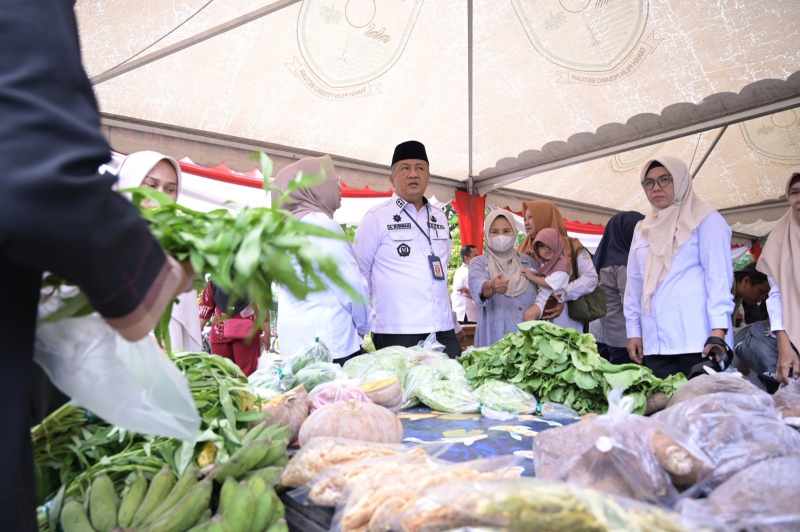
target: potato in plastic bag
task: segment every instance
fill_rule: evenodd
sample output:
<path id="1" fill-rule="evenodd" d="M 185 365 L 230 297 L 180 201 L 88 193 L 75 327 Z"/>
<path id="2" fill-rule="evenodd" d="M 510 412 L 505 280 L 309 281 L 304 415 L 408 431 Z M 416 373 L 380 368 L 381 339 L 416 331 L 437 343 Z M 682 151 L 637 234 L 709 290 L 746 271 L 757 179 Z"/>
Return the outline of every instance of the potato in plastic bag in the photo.
<path id="1" fill-rule="evenodd" d="M 683 434 L 649 418 L 631 414 L 633 402 L 629 397 L 621 398 L 621 388 L 616 388 L 609 395 L 609 413 L 580 422 L 540 432 L 534 440 L 533 446 L 537 477 L 547 480 L 565 481 L 616 495 L 650 503 L 671 506 L 679 499 L 679 488 L 688 488 L 712 473 L 712 461 Z"/>
<path id="2" fill-rule="evenodd" d="M 690 380 L 679 388 L 670 399 L 667 407 L 673 406 L 692 398 L 699 396 L 722 392 L 727 392 L 755 396 L 762 396 L 767 394 L 745 379 L 741 373 L 735 372 L 721 372 L 712 374 L 702 375 Z"/>
<path id="3" fill-rule="evenodd" d="M 711 514 L 738 530 L 743 529 L 764 532 L 800 531 L 800 506 L 795 495 L 800 492 L 800 456 L 791 456 L 762 461 L 740 471 L 718 487 L 705 499 L 686 499 L 679 502 L 677 508 L 684 516 L 693 517 Z"/>
<path id="4" fill-rule="evenodd" d="M 789 385 L 782 387 L 772 396 L 776 407 L 786 422 L 796 427 L 800 427 L 800 378 L 792 381 Z"/>
<path id="5" fill-rule="evenodd" d="M 471 413 L 480 411 L 480 403 L 467 385 L 458 381 L 439 380 L 435 381 L 426 382 L 419 386 L 416 392 L 417 398 L 424 404 L 430 408 L 437 411 L 452 413 Z"/>

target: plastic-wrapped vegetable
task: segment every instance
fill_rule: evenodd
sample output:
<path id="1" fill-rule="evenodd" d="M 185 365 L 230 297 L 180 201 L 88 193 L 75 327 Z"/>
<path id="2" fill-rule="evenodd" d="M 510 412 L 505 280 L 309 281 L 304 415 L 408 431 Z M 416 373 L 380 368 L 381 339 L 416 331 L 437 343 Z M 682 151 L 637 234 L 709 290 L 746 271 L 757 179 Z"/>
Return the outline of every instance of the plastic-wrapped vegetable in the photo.
<path id="1" fill-rule="evenodd" d="M 796 379 L 786 386 L 779 389 L 773 396 L 776 407 L 781 414 L 785 421 L 789 422 L 789 418 L 793 426 L 800 426 L 800 379 Z"/>
<path id="2" fill-rule="evenodd" d="M 351 380 L 334 380 L 334 381 L 323 383 L 315 387 L 309 396 L 312 412 L 323 405 L 354 399 L 358 402 L 372 402 L 360 387 L 357 381 Z"/>
<path id="3" fill-rule="evenodd" d="M 377 381 L 394 377 L 400 382 L 401 386 L 405 386 L 405 379 L 408 367 L 405 357 L 397 356 L 376 356 L 372 361 L 364 366 L 359 376 L 359 380 L 361 384 Z"/>
<path id="4" fill-rule="evenodd" d="M 281 366 L 274 364 L 270 364 L 266 368 L 260 369 L 254 372 L 247 378 L 250 385 L 257 392 L 260 390 L 273 390 L 279 395 L 294 388 L 294 377 L 290 374 L 285 374 L 284 370 Z"/>
<path id="5" fill-rule="evenodd" d="M 429 490 L 406 506 L 398 515 L 389 521 L 385 529 L 400 530 L 407 532 L 444 532 L 460 527 L 488 526 L 508 532 L 668 532 L 709 531 L 720 527 L 715 521 L 709 526 L 708 519 L 699 520 L 689 519 L 671 511 L 564 483 L 547 482 L 537 478 L 501 478 L 467 481 L 437 487 Z"/>
<path id="6" fill-rule="evenodd" d="M 320 338 L 315 338 L 315 342 L 307 344 L 293 354 L 287 363 L 287 367 L 291 368 L 291 372 L 296 375 L 300 370 L 309 365 L 316 362 L 332 362 L 333 358 L 325 344 L 318 339 Z"/>
<path id="7" fill-rule="evenodd" d="M 436 381 L 426 382 L 418 387 L 416 393 L 417 397 L 422 403 L 431 408 L 438 411 L 452 413 L 465 413 L 478 412 L 480 407 L 480 403 L 467 385 L 457 381 L 453 381 L 438 380 Z"/>
<path id="8" fill-rule="evenodd" d="M 621 389 L 617 388 L 610 393 L 608 414 L 542 432 L 534 440 L 534 459 L 537 477 L 547 480 L 560 480 L 641 501 L 670 506 L 678 500 L 679 494 L 677 487 L 686 488 L 704 479 L 712 470 L 712 462 L 702 451 L 692 444 L 688 437 L 649 418 L 630 414 L 634 402 L 628 397 L 621 399 Z"/>
<path id="9" fill-rule="evenodd" d="M 425 364 L 420 364 L 410 368 L 406 375 L 406 382 L 403 391 L 403 395 L 401 409 L 406 409 L 418 405 L 419 401 L 416 394 L 418 388 L 424 383 L 440 380 L 440 376 L 433 365 Z"/>
<path id="10" fill-rule="evenodd" d="M 347 375 L 338 364 L 327 362 L 315 362 L 306 366 L 300 370 L 294 375 L 296 385 L 303 385 L 308 393 L 323 383 L 338 380 L 344 380 L 348 378 Z"/>
<path id="11" fill-rule="evenodd" d="M 466 377 L 466 373 L 462 365 L 458 361 L 450 359 L 438 361 L 433 364 L 433 365 L 437 372 L 441 375 L 441 379 L 461 382 L 468 385 L 468 381 Z"/>
<path id="12" fill-rule="evenodd" d="M 371 354 L 363 354 L 350 359 L 344 364 L 343 369 L 351 379 L 358 379 L 363 369 L 367 366 L 374 360 L 374 356 Z"/>
<path id="13" fill-rule="evenodd" d="M 743 530 L 765 532 L 800 531 L 800 509 L 795 496 L 800 490 L 800 456 L 791 456 L 762 461 L 751 466 L 737 473 L 717 488 L 705 499 L 685 499 L 678 504 L 677 509 L 685 516 L 691 518 L 712 514 L 737 530 Z"/>
<path id="14" fill-rule="evenodd" d="M 669 401 L 668 407 L 673 406 L 697 396 L 707 395 L 722 392 L 727 392 L 753 396 L 767 396 L 767 394 L 745 379 L 741 373 L 735 372 L 722 372 L 712 374 L 702 375 L 695 378 L 682 385 L 675 393 Z"/>
<path id="15" fill-rule="evenodd" d="M 515 385 L 499 381 L 487 381 L 474 391 L 474 395 L 484 407 L 488 407 L 496 411 L 503 411 L 516 414 L 536 412 L 537 402 L 535 397 L 523 391 Z"/>
<path id="16" fill-rule="evenodd" d="M 437 341 L 435 332 L 430 334 L 427 338 L 416 346 L 407 349 L 407 353 L 408 361 L 413 364 L 417 364 L 428 361 L 428 362 L 438 360 L 447 359 L 447 356 L 444 352 L 445 346 Z"/>
<path id="17" fill-rule="evenodd" d="M 692 398 L 651 416 L 661 425 L 679 430 L 687 435 L 693 443 L 710 457 L 714 464 L 714 471 L 703 483 L 703 491 L 709 491 L 722 483 L 739 471 L 759 461 L 785 456 L 800 454 L 800 433 L 781 421 L 781 414 L 776 410 L 772 397 L 766 394 L 754 395 L 721 392 Z"/>

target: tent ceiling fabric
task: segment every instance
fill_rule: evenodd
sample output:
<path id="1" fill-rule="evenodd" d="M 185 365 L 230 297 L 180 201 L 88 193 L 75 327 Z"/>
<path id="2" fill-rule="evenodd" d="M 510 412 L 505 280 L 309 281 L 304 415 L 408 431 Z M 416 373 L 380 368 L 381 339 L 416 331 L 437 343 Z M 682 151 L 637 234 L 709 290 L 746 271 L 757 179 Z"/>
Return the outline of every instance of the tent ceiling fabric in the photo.
<path id="1" fill-rule="evenodd" d="M 329 152 L 346 173 L 348 185 L 387 189 L 386 170 L 395 144 L 413 138 L 427 144 L 436 196 L 446 199 L 445 189 L 466 185 L 471 170 L 478 190 L 514 207 L 515 194 L 555 197 L 579 211 L 585 203 L 596 207 L 572 218 L 602 223 L 618 209 L 647 209 L 638 182 L 638 164 L 654 153 L 676 155 L 696 168 L 722 125 L 748 117 L 747 123 L 730 125 L 696 177 L 697 192 L 719 209 L 730 209 L 729 224 L 739 221 L 735 209 L 779 198 L 788 172 L 800 168 L 800 111 L 800 67 L 800 3 L 795 0 L 676 2 L 661 0 L 282 0 L 78 0 L 77 9 L 84 60 L 104 115 L 133 123 L 163 125 L 172 155 L 213 167 L 223 162 L 241 172 L 255 167 L 240 154 L 266 144 L 286 153 L 287 164 L 295 157 Z M 763 211 L 749 211 L 743 223 L 774 220 L 774 203 Z M 135 144 L 134 135 L 111 134 L 113 148 L 125 151 L 118 143 Z M 140 67 L 135 63 L 153 55 L 161 57 Z M 140 127 L 140 143 L 146 144 L 148 132 Z M 205 138 L 215 146 L 199 148 Z M 111 78 L 121 67 L 131 70 Z M 472 42 L 468 35 L 471 8 Z M 558 165 L 587 161 L 560 169 Z"/>

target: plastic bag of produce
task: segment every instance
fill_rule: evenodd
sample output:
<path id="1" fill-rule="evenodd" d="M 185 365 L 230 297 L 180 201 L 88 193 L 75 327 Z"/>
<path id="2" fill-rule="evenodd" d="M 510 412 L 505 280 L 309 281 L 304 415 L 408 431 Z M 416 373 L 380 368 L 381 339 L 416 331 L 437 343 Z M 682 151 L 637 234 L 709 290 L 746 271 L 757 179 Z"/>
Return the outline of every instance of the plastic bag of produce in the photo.
<path id="1" fill-rule="evenodd" d="M 342 438 L 321 437 L 312 439 L 298 451 L 288 463 L 281 477 L 281 484 L 288 487 L 300 487 L 309 483 L 326 468 L 360 460 L 396 455 L 408 452 L 413 448 L 397 444 L 388 444 L 372 442 L 366 442 Z"/>
<path id="2" fill-rule="evenodd" d="M 784 421 L 796 427 L 800 427 L 800 379 L 796 379 L 788 385 L 781 388 L 772 396 L 775 403 L 776 407 L 783 417 Z"/>
<path id="3" fill-rule="evenodd" d="M 416 346 L 407 349 L 407 356 L 410 363 L 415 364 L 421 363 L 427 361 L 436 361 L 448 358 L 444 352 L 445 346 L 437 341 L 435 332 L 429 335 L 425 340 L 421 342 Z"/>
<path id="4" fill-rule="evenodd" d="M 679 502 L 676 509 L 689 518 L 708 515 L 715 516 L 737 530 L 777 531 L 800 530 L 800 507 L 795 496 L 800 490 L 800 456 L 791 456 L 762 461 L 751 466 L 737 473 L 717 488 L 705 499 L 686 499 Z"/>
<path id="5" fill-rule="evenodd" d="M 766 394 L 754 395 L 722 392 L 713 394 L 694 397 L 656 414 L 652 418 L 663 426 L 673 428 L 686 434 L 694 445 L 699 448 L 713 461 L 714 470 L 696 490 L 705 493 L 721 484 L 739 471 L 759 461 L 800 453 L 800 433 L 781 421 L 781 416 L 775 407 L 772 397 Z"/>
<path id="6" fill-rule="evenodd" d="M 281 394 L 295 387 L 295 378 L 290 374 L 285 374 L 282 366 L 275 364 L 271 364 L 264 368 L 257 370 L 248 377 L 248 382 L 253 389 L 257 393 L 262 397 L 266 394 L 265 390 L 270 390 Z"/>
<path id="7" fill-rule="evenodd" d="M 379 474 L 379 464 L 374 464 L 375 476 L 371 481 L 368 474 L 363 474 L 357 481 L 349 482 L 346 492 L 348 496 L 346 501 L 339 497 L 333 526 L 338 525 L 341 532 L 354 532 L 360 530 L 404 530 L 398 527 L 388 525 L 393 521 L 409 506 L 414 504 L 426 492 L 437 487 L 450 487 L 466 481 L 509 477 L 518 477 L 521 472 L 519 465 L 524 459 L 511 455 L 504 455 L 460 463 L 451 463 L 429 460 L 427 464 L 407 473 L 391 476 Z"/>
<path id="8" fill-rule="evenodd" d="M 551 482 L 536 478 L 502 478 L 472 480 L 432 488 L 408 504 L 387 523 L 384 529 L 399 530 L 406 532 L 444 532 L 460 527 L 488 527 L 510 532 L 542 531 L 547 532 L 690 532 L 722 530 L 721 524 L 707 519 L 691 519 L 668 510 L 565 483 Z"/>
<path id="9" fill-rule="evenodd" d="M 693 445 L 688 437 L 649 418 L 631 414 L 633 403 L 630 397 L 621 398 L 621 389 L 617 388 L 609 396 L 609 413 L 576 423 L 543 431 L 534 440 L 533 450 L 537 477 L 547 480 L 564 481 L 641 501 L 670 506 L 678 500 L 679 490 L 692 486 L 712 472 L 712 463 L 699 448 Z"/>
<path id="10" fill-rule="evenodd" d="M 466 373 L 462 365 L 457 360 L 449 359 L 443 359 L 445 360 L 436 361 L 433 365 L 436 370 L 440 375 L 441 380 L 448 380 L 460 382 L 468 385 L 468 381 L 466 377 Z"/>
<path id="11" fill-rule="evenodd" d="M 402 387 L 405 386 L 405 379 L 408 368 L 408 364 L 404 356 L 377 356 L 363 367 L 361 372 L 358 378 L 361 384 L 377 381 L 394 377 L 397 378 Z"/>
<path id="12" fill-rule="evenodd" d="M 486 381 L 483 385 L 474 390 L 474 395 L 483 406 L 482 411 L 488 407 L 493 411 L 502 411 L 514 414 L 531 413 L 536 411 L 537 406 L 537 402 L 534 396 L 523 391 L 515 385 L 499 381 Z"/>
<path id="13" fill-rule="evenodd" d="M 467 413 L 478 412 L 480 408 L 480 403 L 467 385 L 457 381 L 436 380 L 422 383 L 417 389 L 416 394 L 418 399 L 424 404 L 434 410 L 451 413 Z"/>
<path id="14" fill-rule="evenodd" d="M 316 362 L 326 362 L 330 363 L 334 360 L 326 345 L 317 338 L 315 338 L 315 341 L 304 346 L 296 352 L 286 361 L 284 372 L 296 375 L 300 370 L 309 365 Z"/>
<path id="15" fill-rule="evenodd" d="M 344 380 L 348 379 L 346 372 L 338 364 L 330 362 L 314 362 L 304 367 L 294 374 L 295 385 L 303 385 L 308 393 L 323 383 L 338 380 Z"/>
<path id="16" fill-rule="evenodd" d="M 128 342 L 115 331 L 97 314 L 64 319 L 51 323 L 39 322 L 36 334 L 34 358 L 47 374 L 56 387 L 83 407 L 110 424 L 140 433 L 193 441 L 200 427 L 200 418 L 186 378 L 148 336 L 137 342 Z"/>
<path id="17" fill-rule="evenodd" d="M 375 358 L 372 354 L 364 354 L 352 358 L 345 362 L 343 368 L 349 378 L 358 379 L 364 367 L 370 364 Z"/>
<path id="18" fill-rule="evenodd" d="M 407 409 L 415 406 L 419 404 L 419 400 L 416 394 L 419 387 L 424 383 L 432 382 L 440 379 L 440 375 L 434 365 L 426 364 L 411 366 L 406 375 L 406 382 L 403 391 L 403 395 L 401 409 Z"/>
<path id="19" fill-rule="evenodd" d="M 357 380 L 335 380 L 334 381 L 322 383 L 314 388 L 309 394 L 312 412 L 318 408 L 324 405 L 342 401 L 347 401 L 352 398 L 358 402 L 372 402 L 360 387 Z"/>
<path id="20" fill-rule="evenodd" d="M 679 388 L 669 401 L 668 407 L 676 405 L 694 397 L 721 392 L 727 392 L 753 396 L 763 396 L 767 394 L 745 379 L 741 373 L 735 372 L 721 372 L 710 374 L 702 375 L 688 381 Z"/>

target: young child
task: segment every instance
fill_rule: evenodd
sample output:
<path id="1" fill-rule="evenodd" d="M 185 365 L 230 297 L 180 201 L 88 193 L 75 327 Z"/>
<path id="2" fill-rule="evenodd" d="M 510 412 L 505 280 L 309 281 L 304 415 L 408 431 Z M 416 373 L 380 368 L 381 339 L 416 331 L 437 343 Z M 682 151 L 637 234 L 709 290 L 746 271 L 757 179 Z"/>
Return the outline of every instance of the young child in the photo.
<path id="1" fill-rule="evenodd" d="M 565 290 L 569 282 L 568 261 L 565 252 L 564 242 L 559 232 L 551 228 L 547 228 L 540 231 L 534 241 L 533 247 L 534 257 L 539 264 L 538 275 L 527 269 L 523 269 L 522 273 L 527 279 L 540 287 L 540 291 L 533 305 L 524 312 L 523 319 L 527 321 L 540 319 L 549 299 L 553 297 L 559 301 L 563 301 Z"/>

